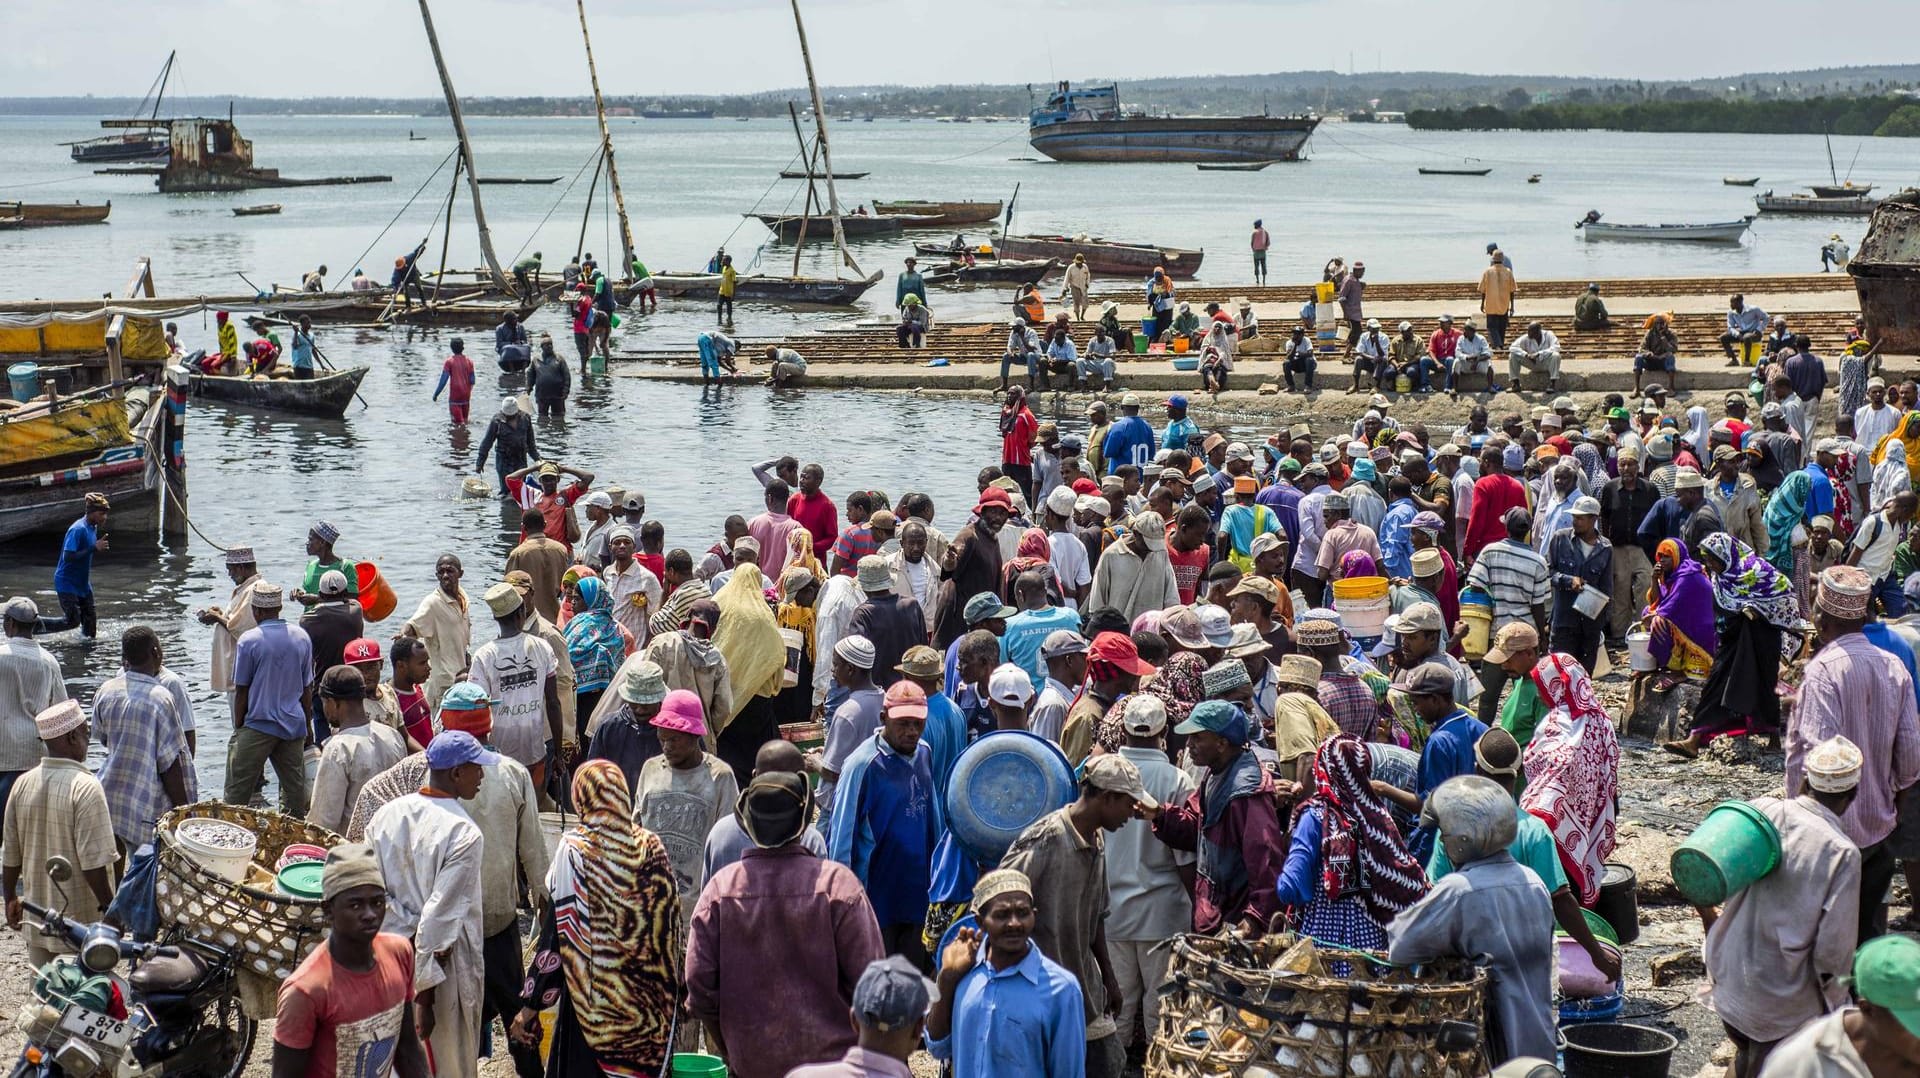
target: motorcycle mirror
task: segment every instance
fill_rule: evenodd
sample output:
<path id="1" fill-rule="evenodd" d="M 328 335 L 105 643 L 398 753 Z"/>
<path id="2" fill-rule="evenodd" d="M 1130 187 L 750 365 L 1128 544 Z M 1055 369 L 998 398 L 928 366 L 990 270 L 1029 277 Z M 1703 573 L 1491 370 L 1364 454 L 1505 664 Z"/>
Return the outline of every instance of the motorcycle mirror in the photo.
<path id="1" fill-rule="evenodd" d="M 62 913 L 70 901 L 65 885 L 75 877 L 75 870 L 71 860 L 61 855 L 55 855 L 47 859 L 45 870 L 60 896 Z"/>

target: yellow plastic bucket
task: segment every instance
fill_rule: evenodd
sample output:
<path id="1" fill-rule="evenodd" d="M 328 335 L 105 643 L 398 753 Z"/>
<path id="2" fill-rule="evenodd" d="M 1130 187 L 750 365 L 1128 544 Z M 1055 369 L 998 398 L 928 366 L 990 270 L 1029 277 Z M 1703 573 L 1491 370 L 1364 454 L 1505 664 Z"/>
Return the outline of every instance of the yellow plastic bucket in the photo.
<path id="1" fill-rule="evenodd" d="M 1331 282 L 1322 282 L 1315 285 L 1315 298 L 1317 303 L 1325 304 L 1333 302 L 1336 294 L 1335 285 Z"/>
<path id="2" fill-rule="evenodd" d="M 1389 595 L 1389 579 L 1383 576 L 1368 576 L 1347 578 L 1332 582 L 1333 595 L 1336 599 L 1357 600 L 1366 600 L 1384 598 Z"/>
<path id="3" fill-rule="evenodd" d="M 1490 648 L 1492 610 L 1490 606 L 1478 604 L 1461 604 L 1461 617 L 1465 627 L 1465 635 L 1461 642 L 1464 655 L 1471 660 L 1477 660 L 1484 656 Z"/>

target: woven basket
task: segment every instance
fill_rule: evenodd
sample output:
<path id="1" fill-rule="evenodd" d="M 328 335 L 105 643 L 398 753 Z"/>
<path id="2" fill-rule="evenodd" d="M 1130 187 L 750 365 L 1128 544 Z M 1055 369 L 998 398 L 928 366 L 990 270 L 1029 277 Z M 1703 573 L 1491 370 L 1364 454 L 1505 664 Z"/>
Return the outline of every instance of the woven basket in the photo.
<path id="1" fill-rule="evenodd" d="M 1177 936 L 1145 1071 L 1160 1078 L 1264 1078 L 1275 1075 L 1309 1078 L 1467 1078 L 1485 1071 L 1479 1050 L 1445 1053 L 1435 1045 L 1441 1022 L 1465 1022 L 1482 1029 L 1486 973 L 1465 963 L 1425 966 L 1418 974 L 1357 953 L 1321 951 L 1323 958 L 1352 965 L 1352 975 L 1343 978 L 1319 972 L 1295 973 L 1268 968 L 1298 940 L 1286 933 L 1250 943 L 1237 937 Z"/>
<path id="2" fill-rule="evenodd" d="M 160 818 L 157 825 L 158 861 L 156 896 L 161 919 L 194 938 L 240 952 L 239 968 L 276 979 L 287 978 L 324 935 L 327 927 L 319 901 L 298 898 L 228 880 L 201 867 L 177 842 L 173 832 L 180 823 L 193 818 L 217 819 L 244 827 L 259 838 L 252 863 L 268 871 L 288 845 L 304 843 L 330 848 L 343 840 L 335 833 L 287 816 L 213 800 L 175 808 Z"/>

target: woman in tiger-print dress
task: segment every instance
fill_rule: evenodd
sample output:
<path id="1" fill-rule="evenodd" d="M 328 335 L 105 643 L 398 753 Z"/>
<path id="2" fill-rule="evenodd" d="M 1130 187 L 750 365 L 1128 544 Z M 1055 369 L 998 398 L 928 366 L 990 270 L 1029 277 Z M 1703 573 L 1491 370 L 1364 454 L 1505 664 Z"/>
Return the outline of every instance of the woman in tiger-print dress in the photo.
<path id="1" fill-rule="evenodd" d="M 671 1023 L 683 989 L 680 957 L 684 952 L 675 880 L 662 840 L 635 823 L 628 783 L 618 766 L 604 759 L 584 763 L 574 775 L 572 793 L 580 823 L 562 837 L 546 881 L 552 900 L 542 917 L 541 933 L 512 1032 L 523 1041 L 538 1037 L 537 1011 L 558 1005 L 547 1074 L 552 1078 L 655 1078 L 665 1072 Z"/>

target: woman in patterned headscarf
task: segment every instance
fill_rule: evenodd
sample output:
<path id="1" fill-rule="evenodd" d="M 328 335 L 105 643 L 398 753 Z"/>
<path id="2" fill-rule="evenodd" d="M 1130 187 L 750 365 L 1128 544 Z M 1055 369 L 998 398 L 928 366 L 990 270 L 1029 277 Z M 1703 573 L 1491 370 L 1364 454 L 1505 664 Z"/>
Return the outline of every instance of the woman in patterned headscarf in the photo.
<path id="1" fill-rule="evenodd" d="M 558 1005 L 547 1074 L 552 1078 L 631 1078 L 662 1073 L 668 1062 L 670 1034 L 682 987 L 679 901 L 672 868 L 660 838 L 636 824 L 626 777 L 611 761 L 595 760 L 583 764 L 573 777 L 572 798 L 581 822 L 562 837 L 546 881 L 552 901 L 543 914 L 539 941 L 511 1034 L 525 1044 L 539 1041 L 538 1011 Z"/>
<path id="2" fill-rule="evenodd" d="M 1801 604 L 1789 579 L 1745 544 L 1720 531 L 1703 540 L 1698 561 L 1712 582 L 1712 600 L 1717 616 L 1717 646 L 1712 669 L 1702 689 L 1687 738 L 1662 745 L 1668 751 L 1690 759 L 1717 737 L 1777 732 L 1781 724 L 1777 688 L 1783 639 L 1798 645 L 1798 638 L 1783 635 L 1800 621 Z"/>
<path id="3" fill-rule="evenodd" d="M 1428 891 L 1424 872 L 1403 841 L 1386 803 L 1371 787 L 1371 757 L 1365 743 L 1347 733 L 1326 739 L 1314 757 L 1312 796 L 1301 801 L 1292 812 L 1290 848 L 1276 889 L 1279 902 L 1297 908 L 1297 930 L 1320 941 L 1371 950 L 1386 947 L 1385 925 Z"/>
<path id="4" fill-rule="evenodd" d="M 1586 670 L 1569 655 L 1544 655 L 1530 675 L 1548 710 L 1525 748 L 1522 760 L 1527 786 L 1519 801 L 1522 809 L 1542 820 L 1550 831 L 1568 881 L 1582 905 L 1590 906 L 1598 897 L 1605 861 L 1617 845 L 1615 822 L 1618 785 L 1619 747 L 1611 718 L 1601 706 Z"/>

